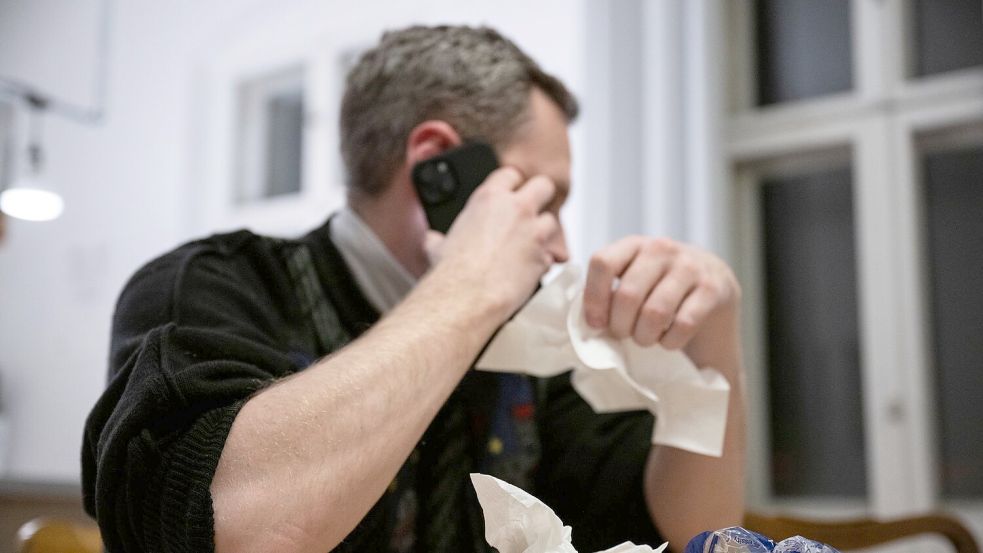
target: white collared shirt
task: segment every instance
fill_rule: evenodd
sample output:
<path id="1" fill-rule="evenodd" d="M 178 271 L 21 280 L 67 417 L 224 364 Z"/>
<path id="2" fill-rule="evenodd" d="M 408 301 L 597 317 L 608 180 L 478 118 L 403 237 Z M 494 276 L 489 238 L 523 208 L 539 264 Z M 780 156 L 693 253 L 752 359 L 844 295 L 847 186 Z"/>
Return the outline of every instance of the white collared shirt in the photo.
<path id="1" fill-rule="evenodd" d="M 338 249 L 349 268 L 358 286 L 368 300 L 380 313 L 385 314 L 403 299 L 416 284 L 416 279 L 406 268 L 402 266 L 373 231 L 351 208 L 346 206 L 331 219 L 330 227 L 331 239 Z"/>

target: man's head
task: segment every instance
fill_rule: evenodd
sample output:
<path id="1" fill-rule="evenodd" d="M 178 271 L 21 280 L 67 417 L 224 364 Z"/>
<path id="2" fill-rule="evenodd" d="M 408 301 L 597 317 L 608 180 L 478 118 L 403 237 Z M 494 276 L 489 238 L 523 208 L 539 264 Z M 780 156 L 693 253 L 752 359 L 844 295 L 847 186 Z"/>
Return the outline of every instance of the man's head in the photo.
<path id="1" fill-rule="evenodd" d="M 528 129 L 534 116 L 533 108 L 545 103 L 560 115 L 563 126 L 563 143 L 553 147 L 567 149 L 565 125 L 576 117 L 578 109 L 575 99 L 558 79 L 546 73 L 513 43 L 492 29 L 457 26 L 413 27 L 384 34 L 379 44 L 364 54 L 349 74 L 341 111 L 341 149 L 348 172 L 349 187 L 354 197 L 374 197 L 385 191 L 401 167 L 405 168 L 414 141 L 435 140 L 438 148 L 454 147 L 461 139 L 482 140 L 495 146 L 506 164 L 510 163 L 509 147 L 539 129 Z M 428 122 L 444 122 L 447 128 L 436 125 L 420 133 L 420 127 Z M 523 169 L 538 171 L 537 163 Z"/>

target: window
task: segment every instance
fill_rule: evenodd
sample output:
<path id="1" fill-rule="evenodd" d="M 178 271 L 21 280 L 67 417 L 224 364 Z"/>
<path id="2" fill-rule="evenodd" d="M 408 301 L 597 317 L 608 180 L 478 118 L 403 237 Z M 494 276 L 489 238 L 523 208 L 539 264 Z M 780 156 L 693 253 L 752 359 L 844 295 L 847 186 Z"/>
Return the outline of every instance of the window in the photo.
<path id="1" fill-rule="evenodd" d="M 983 409 L 978 399 L 983 386 L 983 280 L 983 92 L 983 7 L 978 0 L 839 0 L 829 1 L 737 0 L 727 3 L 728 40 L 721 42 L 729 57 L 727 146 L 737 231 L 732 236 L 735 267 L 746 291 L 745 324 L 751 398 L 765 413 L 751 416 L 751 507 L 815 515 L 856 513 L 887 518 L 944 507 L 956 511 L 983 535 Z"/>
<path id="2" fill-rule="evenodd" d="M 324 223 L 328 214 L 345 204 L 345 190 L 337 137 L 337 119 L 352 36 L 326 37 L 324 42 L 296 29 L 288 17 L 274 22 L 261 19 L 241 27 L 210 49 L 202 64 L 203 97 L 201 119 L 207 123 L 203 133 L 194 137 L 201 150 L 198 171 L 201 184 L 189 209 L 189 235 L 246 228 L 258 233 L 276 236 L 295 236 Z"/>
<path id="3" fill-rule="evenodd" d="M 302 68 L 291 68 L 245 82 L 240 88 L 239 97 L 240 128 L 237 160 L 238 176 L 235 191 L 237 203 L 243 204 L 273 198 L 298 194 L 301 190 L 302 182 L 305 106 L 303 89 L 304 75 Z"/>
<path id="4" fill-rule="evenodd" d="M 983 66 L 983 4 L 978 0 L 914 0 L 912 10 L 915 49 L 913 74 L 919 77 L 978 66 Z"/>
<path id="5" fill-rule="evenodd" d="M 762 227 L 764 234 L 764 280 L 766 284 L 769 406 L 772 444 L 772 492 L 777 496 L 808 496 L 865 497 L 865 483 L 856 272 L 851 171 L 848 166 L 793 176 L 766 179 L 761 187 Z"/>
<path id="6" fill-rule="evenodd" d="M 850 26 L 851 21 L 849 0 L 758 0 L 755 18 L 757 27 L 758 105 L 768 105 L 847 91 L 852 88 L 852 72 Z"/>
<path id="7" fill-rule="evenodd" d="M 979 400 L 983 385 L 983 293 L 980 270 L 983 264 L 983 143 L 973 146 L 925 153 L 922 158 L 926 246 L 933 348 L 936 379 L 937 428 L 939 438 L 940 484 L 942 496 L 953 499 L 983 498 L 983 437 L 979 424 L 983 419 L 983 403 Z"/>

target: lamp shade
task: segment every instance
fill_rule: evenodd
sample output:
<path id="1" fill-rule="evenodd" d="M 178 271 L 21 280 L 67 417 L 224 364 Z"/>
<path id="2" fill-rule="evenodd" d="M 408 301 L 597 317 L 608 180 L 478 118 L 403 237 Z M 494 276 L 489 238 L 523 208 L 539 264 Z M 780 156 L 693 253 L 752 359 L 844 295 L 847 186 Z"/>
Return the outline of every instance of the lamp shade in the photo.
<path id="1" fill-rule="evenodd" d="M 10 187 L 0 192 L 0 210 L 11 217 L 31 221 L 49 221 L 57 218 L 63 213 L 64 203 L 60 195 L 48 189 L 38 179 L 31 177 L 24 177 L 16 182 Z"/>

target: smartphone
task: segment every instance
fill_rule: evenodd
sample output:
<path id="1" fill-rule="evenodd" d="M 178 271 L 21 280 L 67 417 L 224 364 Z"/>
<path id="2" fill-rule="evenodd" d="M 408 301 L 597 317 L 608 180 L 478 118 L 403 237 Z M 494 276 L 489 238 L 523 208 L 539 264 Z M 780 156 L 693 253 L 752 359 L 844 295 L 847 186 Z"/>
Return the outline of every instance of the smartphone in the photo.
<path id="1" fill-rule="evenodd" d="M 499 165 L 497 157 L 490 145 L 480 142 L 466 142 L 465 144 L 418 163 L 412 168 L 412 180 L 422 204 L 431 229 L 446 233 L 457 216 L 464 207 L 470 195 Z"/>

